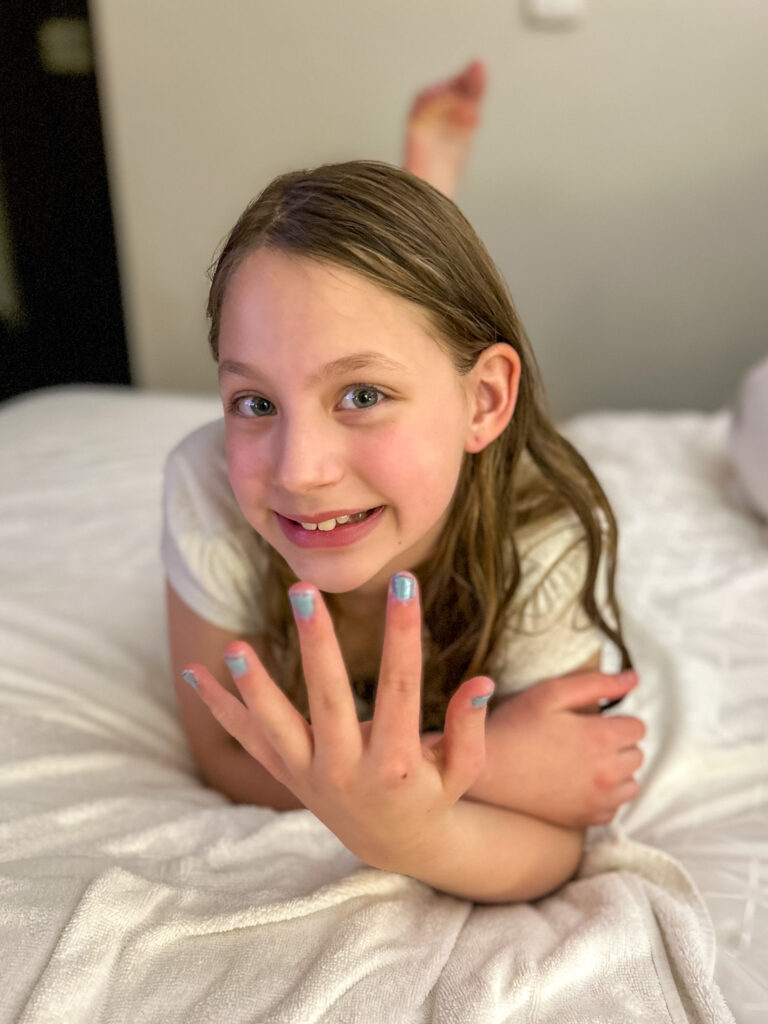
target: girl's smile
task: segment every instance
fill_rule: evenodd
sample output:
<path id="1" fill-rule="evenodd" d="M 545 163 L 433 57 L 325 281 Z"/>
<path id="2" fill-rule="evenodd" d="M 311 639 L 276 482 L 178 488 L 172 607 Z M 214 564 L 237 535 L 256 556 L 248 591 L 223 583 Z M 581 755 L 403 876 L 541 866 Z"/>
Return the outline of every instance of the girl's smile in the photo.
<path id="1" fill-rule="evenodd" d="M 436 342 L 423 311 L 348 270 L 277 250 L 259 249 L 247 256 L 229 281 L 223 305 L 219 341 L 219 377 L 225 413 L 229 480 L 245 518 L 286 560 L 298 577 L 329 593 L 385 593 L 390 574 L 415 567 L 430 555 L 449 512 L 470 431 L 472 403 L 464 379 Z M 373 511 L 358 523 L 344 519 Z"/>
<path id="2" fill-rule="evenodd" d="M 303 519 L 300 523 L 276 513 L 279 524 L 288 539 L 300 547 L 309 548 L 334 548 L 341 547 L 357 542 L 374 530 L 385 511 L 385 505 L 368 511 L 357 514 L 353 517 L 342 515 L 337 516 L 325 514 L 311 522 Z"/>

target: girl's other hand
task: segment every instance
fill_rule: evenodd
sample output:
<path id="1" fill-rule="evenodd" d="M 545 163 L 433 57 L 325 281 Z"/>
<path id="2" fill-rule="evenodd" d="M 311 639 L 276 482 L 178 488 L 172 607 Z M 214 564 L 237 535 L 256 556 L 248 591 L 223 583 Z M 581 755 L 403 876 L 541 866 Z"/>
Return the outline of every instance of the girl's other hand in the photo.
<path id="1" fill-rule="evenodd" d="M 613 675 L 592 671 L 540 681 L 503 702 L 488 715 L 486 730 L 486 767 L 467 794 L 467 798 L 516 810 L 571 828 L 610 823 L 621 804 L 636 798 L 640 788 L 633 776 L 644 760 L 638 745 L 647 732 L 639 718 L 583 713 L 600 699 L 617 699 L 638 684 L 636 675 Z"/>
<path id="2" fill-rule="evenodd" d="M 424 864 L 452 833 L 453 806 L 482 771 L 485 758 L 485 706 L 494 686 L 487 677 L 474 677 L 460 686 L 448 705 L 445 731 L 435 747 L 424 747 L 419 732 L 421 697 L 421 613 L 416 578 L 400 573 L 414 587 L 408 599 L 396 596 L 390 586 L 382 658 L 373 721 L 359 724 L 353 694 L 330 616 L 318 589 L 309 583 L 294 584 L 289 591 L 294 607 L 310 709 L 311 727 L 269 676 L 252 648 L 240 640 L 224 651 L 244 703 L 226 691 L 202 665 L 190 665 L 200 695 L 216 719 L 239 743 L 328 827 L 354 854 L 375 867 L 410 874 L 412 866 Z"/>

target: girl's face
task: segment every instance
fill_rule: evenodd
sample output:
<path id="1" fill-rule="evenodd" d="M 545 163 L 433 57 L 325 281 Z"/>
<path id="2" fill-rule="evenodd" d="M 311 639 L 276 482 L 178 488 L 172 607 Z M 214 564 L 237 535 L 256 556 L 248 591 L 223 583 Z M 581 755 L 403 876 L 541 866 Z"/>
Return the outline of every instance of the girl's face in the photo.
<path id="1" fill-rule="evenodd" d="M 418 309 L 347 269 L 263 248 L 247 256 L 228 283 L 221 315 L 219 347 L 220 390 L 225 413 L 228 471 L 234 494 L 246 519 L 284 558 L 299 579 L 309 581 L 326 593 L 383 594 L 392 573 L 417 567 L 431 552 L 448 515 L 470 430 L 471 402 L 466 382 L 429 334 L 426 316 Z M 377 509 L 366 521 L 307 531 L 296 523 L 324 521 Z"/>

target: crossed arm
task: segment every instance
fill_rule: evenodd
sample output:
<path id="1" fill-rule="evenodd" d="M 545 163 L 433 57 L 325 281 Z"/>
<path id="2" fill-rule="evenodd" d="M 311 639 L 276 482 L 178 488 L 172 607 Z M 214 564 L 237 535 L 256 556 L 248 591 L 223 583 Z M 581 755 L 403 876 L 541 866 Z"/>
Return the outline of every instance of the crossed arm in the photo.
<path id="1" fill-rule="evenodd" d="M 226 652 L 244 659 L 244 671 L 235 677 L 244 704 L 225 690 L 202 665 L 190 665 L 198 682 L 198 692 L 212 714 L 240 746 L 233 745 L 228 780 L 209 767 L 206 780 L 235 799 L 283 808 L 306 806 L 358 856 L 373 866 L 410 875 L 456 896 L 486 903 L 536 899 L 558 887 L 575 873 L 582 851 L 584 826 L 545 820 L 513 806 L 522 801 L 508 736 L 527 715 L 506 714 L 525 695 L 501 705 L 486 721 L 485 709 L 473 706 L 473 697 L 488 694 L 493 684 L 484 676 L 464 682 L 449 702 L 444 734 L 418 735 L 421 655 L 419 598 L 406 603 L 390 599 L 374 721 L 361 724 L 357 721 L 351 691 L 329 616 L 318 591 L 305 583 L 294 588 L 315 594 L 315 614 L 308 620 L 297 619 L 312 722 L 311 728 L 269 677 L 250 646 L 238 640 Z M 591 697 L 618 695 L 602 676 L 602 690 Z M 552 704 L 550 722 L 558 721 Z"/>

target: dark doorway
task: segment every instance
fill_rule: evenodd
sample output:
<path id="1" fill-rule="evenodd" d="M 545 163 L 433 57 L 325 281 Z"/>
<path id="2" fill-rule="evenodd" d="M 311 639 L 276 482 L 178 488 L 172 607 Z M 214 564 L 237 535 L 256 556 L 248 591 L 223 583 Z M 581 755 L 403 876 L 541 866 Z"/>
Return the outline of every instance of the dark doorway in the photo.
<path id="1" fill-rule="evenodd" d="M 0 200 L 5 206 L 0 228 L 6 234 L 6 302 L 0 322 L 0 399 L 46 385 L 75 382 L 131 384 L 93 53 L 86 0 L 4 0 L 0 8 Z"/>

